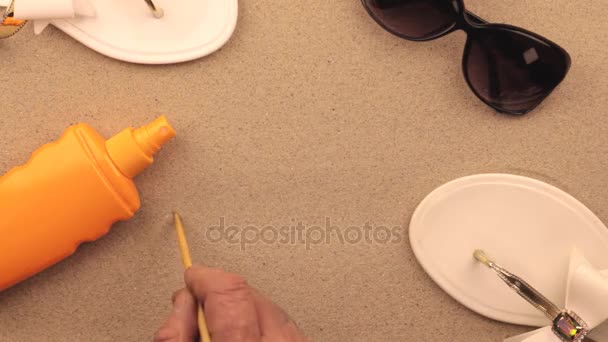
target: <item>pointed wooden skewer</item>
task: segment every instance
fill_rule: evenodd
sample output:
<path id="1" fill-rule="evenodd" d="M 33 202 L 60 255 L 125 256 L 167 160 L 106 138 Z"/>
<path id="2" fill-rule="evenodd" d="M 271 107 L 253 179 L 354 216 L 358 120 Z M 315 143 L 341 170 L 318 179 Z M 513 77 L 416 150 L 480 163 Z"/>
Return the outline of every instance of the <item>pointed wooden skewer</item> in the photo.
<path id="1" fill-rule="evenodd" d="M 192 267 L 192 262 L 184 230 L 182 221 L 180 215 L 176 212 L 174 212 L 174 218 L 177 235 L 178 242 L 181 253 L 183 264 L 185 269 Z M 211 341 L 206 321 L 203 310 L 201 305 L 199 303 L 198 307 L 197 318 L 200 337 L 200 342 L 211 342 Z"/>

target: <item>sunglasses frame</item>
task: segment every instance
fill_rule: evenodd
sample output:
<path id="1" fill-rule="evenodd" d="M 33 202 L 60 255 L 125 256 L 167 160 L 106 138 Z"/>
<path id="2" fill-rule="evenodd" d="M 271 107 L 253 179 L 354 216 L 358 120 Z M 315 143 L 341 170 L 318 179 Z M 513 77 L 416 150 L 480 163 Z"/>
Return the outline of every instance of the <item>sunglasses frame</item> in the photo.
<path id="1" fill-rule="evenodd" d="M 388 32 L 403 39 L 418 42 L 428 41 L 440 38 L 458 30 L 463 30 L 467 35 L 467 39 L 465 44 L 461 66 L 465 80 L 467 84 L 476 97 L 499 113 L 515 115 L 523 115 L 535 109 L 563 80 L 567 74 L 571 66 L 571 58 L 567 51 L 557 44 L 543 36 L 516 26 L 505 24 L 490 23 L 466 9 L 464 4 L 464 0 L 452 0 L 457 17 L 453 24 L 442 31 L 425 37 L 412 37 L 401 34 L 390 28 L 377 17 L 369 7 L 366 0 L 361 0 L 365 9 L 375 22 Z M 566 69 L 563 75 L 555 85 L 547 90 L 547 95 L 540 102 L 529 108 L 517 111 L 504 109 L 491 103 L 482 97 L 473 86 L 466 72 L 465 73 L 471 47 L 471 35 L 486 28 L 490 28 L 513 33 L 522 34 L 534 40 L 540 41 L 563 53 L 566 58 Z"/>

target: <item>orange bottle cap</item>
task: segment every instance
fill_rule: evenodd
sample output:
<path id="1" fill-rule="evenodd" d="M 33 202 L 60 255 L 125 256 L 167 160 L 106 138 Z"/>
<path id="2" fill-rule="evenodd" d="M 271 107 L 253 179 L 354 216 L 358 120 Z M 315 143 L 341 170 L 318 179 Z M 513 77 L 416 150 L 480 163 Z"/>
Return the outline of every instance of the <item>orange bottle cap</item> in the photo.
<path id="1" fill-rule="evenodd" d="M 108 153 L 116 166 L 125 176 L 132 178 L 143 171 L 147 167 L 152 164 L 154 154 L 158 152 L 162 146 L 176 135 L 174 130 L 163 115 L 149 124 L 136 129 L 128 128 L 117 134 L 106 142 L 106 146 Z"/>

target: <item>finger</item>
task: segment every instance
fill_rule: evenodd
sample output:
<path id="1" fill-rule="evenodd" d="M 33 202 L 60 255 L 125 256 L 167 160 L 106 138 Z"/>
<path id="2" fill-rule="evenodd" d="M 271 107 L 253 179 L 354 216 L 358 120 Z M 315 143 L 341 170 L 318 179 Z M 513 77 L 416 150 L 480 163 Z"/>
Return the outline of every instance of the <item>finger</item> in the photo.
<path id="1" fill-rule="evenodd" d="M 261 336 L 253 294 L 245 279 L 238 275 L 225 272 L 221 270 L 198 266 L 194 266 L 188 269 L 185 274 L 185 280 L 188 287 L 192 292 L 203 304 L 209 332 L 214 342 L 260 341 Z"/>
<path id="2" fill-rule="evenodd" d="M 287 324 L 290 320 L 289 316 L 280 307 L 270 300 L 265 297 L 256 290 L 252 289 L 253 294 L 256 306 L 256 311 L 258 315 L 258 320 L 262 335 L 269 331 L 276 330 Z"/>
<path id="3" fill-rule="evenodd" d="M 172 298 L 173 304 L 172 310 L 168 318 L 162 327 L 158 330 L 154 336 L 154 342 L 192 342 L 196 336 L 197 332 L 196 314 L 197 306 L 196 300 L 190 292 L 186 289 L 182 289 L 174 294 Z"/>
<path id="4" fill-rule="evenodd" d="M 258 292 L 257 290 L 253 289 L 254 299 L 256 303 L 256 309 L 258 314 L 258 318 L 262 335 L 265 340 L 274 341 L 306 341 L 304 334 L 300 331 L 296 324 L 282 308 Z"/>

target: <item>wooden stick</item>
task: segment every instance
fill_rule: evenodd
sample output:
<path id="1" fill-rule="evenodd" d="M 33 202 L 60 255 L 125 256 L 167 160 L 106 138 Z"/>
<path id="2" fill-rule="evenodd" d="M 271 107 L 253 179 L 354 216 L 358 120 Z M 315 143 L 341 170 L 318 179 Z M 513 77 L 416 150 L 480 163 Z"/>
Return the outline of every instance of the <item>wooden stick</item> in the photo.
<path id="1" fill-rule="evenodd" d="M 174 212 L 174 217 L 175 225 L 179 247 L 181 252 L 182 260 L 185 269 L 192 267 L 192 262 L 189 249 L 184 230 L 182 221 L 180 215 L 176 212 Z M 200 337 L 200 342 L 211 342 L 211 341 L 206 321 L 202 307 L 199 302 L 198 309 L 197 318 Z"/>
<path id="2" fill-rule="evenodd" d="M 153 0 L 145 0 L 146 3 L 152 12 L 155 18 L 159 19 L 163 17 L 164 13 L 163 9 L 162 8 L 158 8 L 154 3 Z"/>

